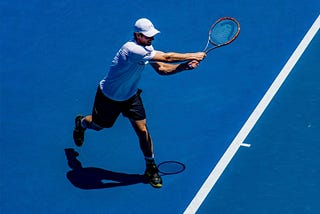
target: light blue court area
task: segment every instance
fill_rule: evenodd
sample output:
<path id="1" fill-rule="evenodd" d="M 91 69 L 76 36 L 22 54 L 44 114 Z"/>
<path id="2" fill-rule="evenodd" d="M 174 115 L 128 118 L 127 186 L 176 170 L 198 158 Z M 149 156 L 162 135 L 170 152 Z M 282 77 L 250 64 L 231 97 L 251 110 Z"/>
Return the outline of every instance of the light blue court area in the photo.
<path id="1" fill-rule="evenodd" d="M 311 0 L 307 3 L 284 0 L 255 1 L 251 0 L 237 1 L 177 1 L 108 1 L 92 0 L 40 1 L 0 0 L 0 186 L 0 213 L 93 213 L 183 213 L 190 204 L 237 134 L 304 36 L 319 15 L 320 7 L 318 0 Z M 315 177 L 319 176 L 316 159 L 319 150 L 316 134 L 319 130 L 319 98 L 318 76 L 319 35 L 317 35 L 245 142 L 251 144 L 250 148 L 241 148 L 199 208 L 199 213 L 236 213 L 256 213 L 298 210 L 307 213 L 316 213 L 320 210 L 315 201 L 320 189 Z M 154 40 L 155 49 L 163 51 L 187 52 L 202 51 L 206 43 L 210 26 L 214 21 L 223 16 L 235 17 L 241 23 L 241 33 L 233 44 L 212 51 L 196 70 L 168 77 L 158 76 L 150 66 L 145 69 L 141 83 L 143 101 L 147 112 L 148 125 L 154 142 L 157 163 L 172 160 L 182 162 L 187 168 L 179 174 L 163 176 L 163 188 L 155 189 L 140 180 L 146 166 L 134 132 L 126 119 L 121 116 L 112 129 L 107 129 L 100 132 L 87 131 L 84 147 L 78 148 L 73 143 L 72 134 L 75 116 L 79 113 L 90 114 L 98 82 L 104 77 L 112 59 L 122 44 L 132 37 L 132 26 L 137 18 L 148 17 L 161 32 Z"/>

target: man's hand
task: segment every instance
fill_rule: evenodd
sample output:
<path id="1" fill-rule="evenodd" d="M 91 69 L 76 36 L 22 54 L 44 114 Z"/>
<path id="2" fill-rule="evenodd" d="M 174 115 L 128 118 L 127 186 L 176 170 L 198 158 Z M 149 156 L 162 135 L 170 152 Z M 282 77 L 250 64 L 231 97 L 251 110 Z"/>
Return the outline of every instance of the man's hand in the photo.
<path id="1" fill-rule="evenodd" d="M 201 61 L 206 57 L 206 53 L 204 52 L 196 52 L 198 53 L 194 53 L 194 60 Z"/>
<path id="2" fill-rule="evenodd" d="M 199 66 L 200 62 L 196 60 L 191 60 L 193 61 L 188 62 L 186 65 L 187 68 L 184 70 L 189 70 L 194 69 Z"/>

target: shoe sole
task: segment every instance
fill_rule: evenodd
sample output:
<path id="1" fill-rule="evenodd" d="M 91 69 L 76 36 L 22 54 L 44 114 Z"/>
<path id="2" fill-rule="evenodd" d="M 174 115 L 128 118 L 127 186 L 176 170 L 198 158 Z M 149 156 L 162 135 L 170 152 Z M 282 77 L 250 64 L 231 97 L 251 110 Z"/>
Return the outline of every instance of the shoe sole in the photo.
<path id="1" fill-rule="evenodd" d="M 85 117 L 81 115 L 77 115 L 79 116 L 76 116 L 75 121 L 75 127 L 73 131 L 73 136 L 74 142 L 76 146 L 81 147 L 84 143 L 84 137 L 80 138 L 80 141 L 78 137 L 80 135 L 82 135 L 84 136 L 84 132 L 85 131 L 82 131 L 78 130 L 77 127 L 78 121 L 82 119 L 83 118 Z M 82 132 L 83 132 L 82 134 L 81 132 Z"/>
<path id="2" fill-rule="evenodd" d="M 149 182 L 152 187 L 157 188 L 161 188 L 162 186 L 162 184 L 155 184 L 151 182 Z"/>

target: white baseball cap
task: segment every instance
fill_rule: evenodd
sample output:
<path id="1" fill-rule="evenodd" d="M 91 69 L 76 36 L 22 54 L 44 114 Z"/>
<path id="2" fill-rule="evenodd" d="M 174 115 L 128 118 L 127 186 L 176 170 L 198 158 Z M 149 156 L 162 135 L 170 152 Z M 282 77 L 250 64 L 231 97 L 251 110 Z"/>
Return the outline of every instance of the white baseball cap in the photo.
<path id="1" fill-rule="evenodd" d="M 153 25 L 151 21 L 145 18 L 141 18 L 136 21 L 134 27 L 134 32 L 142 33 L 144 35 L 148 37 L 152 37 L 159 33 L 160 33 L 160 31 L 156 29 Z"/>

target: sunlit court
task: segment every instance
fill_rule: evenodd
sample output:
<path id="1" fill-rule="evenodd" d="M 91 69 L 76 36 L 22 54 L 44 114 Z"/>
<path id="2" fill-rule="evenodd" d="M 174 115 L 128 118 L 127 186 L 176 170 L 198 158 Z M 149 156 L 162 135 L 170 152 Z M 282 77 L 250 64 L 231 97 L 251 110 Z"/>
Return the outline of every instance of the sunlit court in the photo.
<path id="1" fill-rule="evenodd" d="M 319 177 L 320 85 L 320 34 L 320 5 L 318 1 L 294 2 L 286 0 L 256 1 L 249 0 L 241 1 L 148 1 L 36 1 L 0 0 L 0 125 L 1 130 L 0 169 L 0 213 L 164 213 L 319 213 Z M 86 130 L 84 144 L 80 147 L 75 145 L 73 137 L 76 115 L 91 115 L 98 84 L 107 74 L 115 56 L 123 44 L 134 37 L 134 23 L 141 18 L 149 18 L 159 32 L 153 37 L 152 45 L 156 51 L 183 53 L 206 52 L 206 56 L 200 63 L 187 61 L 182 71 L 173 75 L 158 75 L 152 63 L 146 63 L 139 84 L 147 121 L 147 127 L 153 142 L 154 157 L 163 181 L 161 188 L 154 188 L 145 177 L 145 160 L 134 124 L 124 115 L 119 116 L 112 127 L 98 131 Z M 212 30 L 211 26 L 223 17 L 227 17 L 218 29 Z"/>

